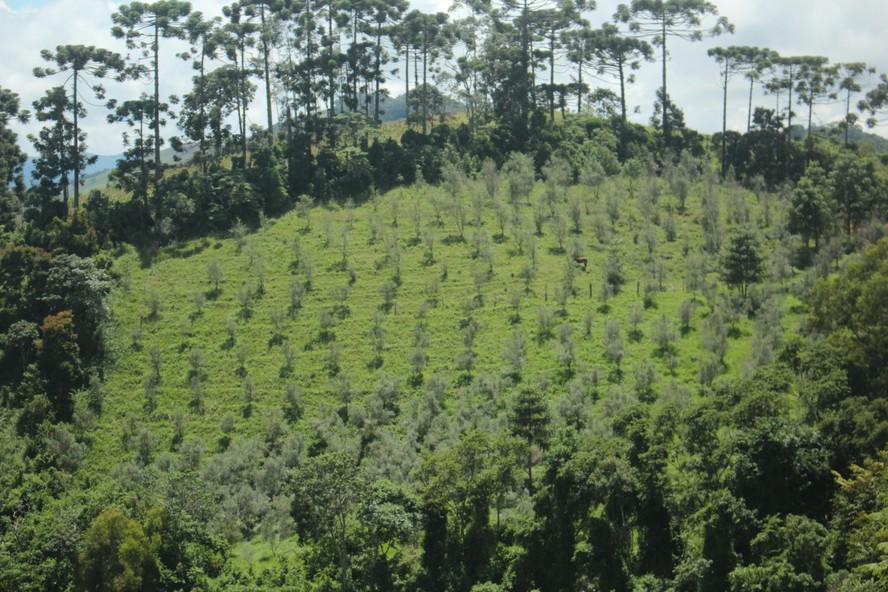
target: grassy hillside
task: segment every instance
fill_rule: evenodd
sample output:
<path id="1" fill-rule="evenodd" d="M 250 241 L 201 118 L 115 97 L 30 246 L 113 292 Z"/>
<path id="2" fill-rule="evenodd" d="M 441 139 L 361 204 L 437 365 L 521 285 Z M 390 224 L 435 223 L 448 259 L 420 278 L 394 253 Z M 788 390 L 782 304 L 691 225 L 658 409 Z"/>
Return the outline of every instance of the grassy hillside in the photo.
<path id="1" fill-rule="evenodd" d="M 324 439 L 330 430 L 353 437 L 374 413 L 381 380 L 400 378 L 397 401 L 387 407 L 401 415 L 383 419 L 394 438 L 403 438 L 432 396 L 438 396 L 451 417 L 461 414 L 500 415 L 515 383 L 547 386 L 553 412 L 565 422 L 576 412 L 598 417 L 637 397 L 653 368 L 654 392 L 684 398 L 698 391 L 700 364 L 709 357 L 703 342 L 711 309 L 701 294 L 683 290 L 689 264 L 704 262 L 709 282 L 715 282 L 719 261 L 701 254 L 700 195 L 708 189 L 702 182 L 693 188 L 686 213 L 677 213 L 677 201 L 663 186 L 652 215 L 660 226 L 644 223 L 640 201 L 650 199 L 651 187 L 633 187 L 634 197 L 623 179 L 613 178 L 597 192 L 576 185 L 546 213 L 540 236 L 534 233 L 533 215 L 544 209 L 542 184 L 515 209 L 505 203 L 504 183 L 497 198 L 505 212 L 505 235 L 501 237 L 497 211 L 479 181 L 463 187 L 456 202 L 439 188 L 425 186 L 393 191 L 363 204 L 312 208 L 304 218 L 293 212 L 252 232 L 236 228 L 231 238 L 205 238 L 167 248 L 150 268 L 141 268 L 136 253 L 125 251 L 114 265 L 123 278 L 112 297 L 115 325 L 113 366 L 106 378 L 106 400 L 90 462 L 106 466 L 125 456 L 124 434 L 139 425 L 149 427 L 155 454 L 174 448 L 183 439 L 199 438 L 209 454 L 226 441 L 219 425 L 232 420 L 232 438 L 259 435 L 285 408 L 288 389 L 305 412 L 290 428 L 304 436 L 307 447 Z M 743 370 L 756 328 L 741 314 L 729 328 L 726 371 L 736 375 Z M 724 220 L 763 215 L 755 197 L 742 189 L 713 186 Z M 604 304 L 601 286 L 609 257 L 620 261 L 626 283 Z M 607 324 L 618 322 L 626 353 L 619 367 L 606 355 Z M 526 362 L 519 373 L 502 356 L 518 336 L 525 342 Z M 688 328 L 680 329 L 680 307 L 688 300 L 693 311 Z M 665 351 L 653 341 L 664 330 L 677 338 Z M 572 232 L 571 207 L 580 209 L 580 233 Z M 574 253 L 589 258 L 587 271 L 573 261 Z M 220 279 L 217 290 L 210 279 L 214 266 Z M 674 237 L 667 236 L 668 220 L 674 221 Z M 564 299 L 564 285 L 572 277 L 572 289 Z M 474 352 L 474 363 L 468 368 L 466 351 Z M 466 217 L 461 238 L 458 216 Z M 549 319 L 550 327 L 541 329 L 540 318 Z M 784 311 L 792 304 L 777 296 Z M 374 459 L 381 472 L 386 459 Z M 559 245 L 559 226 L 566 229 Z"/>

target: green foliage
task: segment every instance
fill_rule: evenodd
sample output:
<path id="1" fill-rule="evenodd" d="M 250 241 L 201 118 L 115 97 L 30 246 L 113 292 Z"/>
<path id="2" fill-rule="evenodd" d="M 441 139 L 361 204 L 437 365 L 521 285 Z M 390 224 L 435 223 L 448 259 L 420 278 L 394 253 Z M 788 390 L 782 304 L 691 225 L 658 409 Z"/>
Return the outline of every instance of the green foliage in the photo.
<path id="1" fill-rule="evenodd" d="M 816 163 L 811 163 L 793 192 L 789 214 L 788 227 L 790 231 L 801 235 L 806 246 L 813 237 L 815 250 L 819 248 L 820 238 L 829 232 L 832 222 L 832 211 L 829 199 L 832 193 L 831 180 L 826 174 Z"/>
<path id="2" fill-rule="evenodd" d="M 888 382 L 885 357 L 888 335 L 882 307 L 876 303 L 884 302 L 888 288 L 888 269 L 885 264 L 888 259 L 888 240 L 883 239 L 876 244 L 869 246 L 858 260 L 851 262 L 841 275 L 821 280 L 814 289 L 811 300 L 812 305 L 811 328 L 828 335 L 829 340 L 846 353 L 846 362 L 849 366 L 853 388 L 868 394 L 879 393 Z"/>
<path id="3" fill-rule="evenodd" d="M 748 227 L 739 229 L 729 237 L 721 262 L 722 267 L 721 278 L 731 288 L 739 289 L 741 295 L 746 298 L 750 285 L 756 283 L 761 280 L 764 274 L 764 258 L 761 252 L 760 242 L 755 232 Z"/>
<path id="4" fill-rule="evenodd" d="M 84 543 L 79 562 L 81 575 L 80 582 L 84 590 L 107 592 L 130 592 L 153 589 L 158 576 L 152 557 L 158 543 L 157 538 L 146 534 L 141 524 L 115 509 L 109 509 L 98 515 L 84 535 Z"/>

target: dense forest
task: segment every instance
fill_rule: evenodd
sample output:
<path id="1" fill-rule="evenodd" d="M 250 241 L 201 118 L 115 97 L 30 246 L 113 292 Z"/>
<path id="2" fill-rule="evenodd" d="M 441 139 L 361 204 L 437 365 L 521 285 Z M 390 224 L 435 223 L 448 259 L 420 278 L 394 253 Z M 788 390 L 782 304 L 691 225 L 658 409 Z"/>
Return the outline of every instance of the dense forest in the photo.
<path id="1" fill-rule="evenodd" d="M 14 591 L 391 591 L 876 592 L 888 587 L 888 155 L 861 131 L 888 114 L 888 77 L 865 65 L 728 44 L 707 51 L 721 77 L 722 132 L 708 136 L 688 128 L 667 87 L 668 47 L 735 32 L 730 20 L 704 0 L 633 0 L 593 29 L 594 1 L 457 2 L 455 12 L 426 14 L 402 0 L 240 0 L 209 16 L 178 0 L 121 4 L 109 24 L 109 38 L 125 42 L 125 54 L 90 45 L 65 45 L 41 51 L 34 72 L 49 88 L 28 107 L 14 89 L 0 88 L 0 589 Z M 100 116 L 121 130 L 125 150 L 105 187 L 82 194 L 83 173 L 91 160 L 82 121 Z M 661 82 L 648 126 L 629 121 L 626 89 L 641 67 L 660 68 Z M 192 89 L 182 96 L 166 96 L 160 56 L 174 54 L 193 64 Z M 727 96 L 731 82 L 749 86 L 746 130 L 727 129 Z M 28 138 L 36 155 L 30 180 L 22 177 L 26 155 L 9 124 L 34 118 L 42 127 Z M 395 69 L 403 87 L 403 120 L 383 122 Z M 832 126 L 814 126 L 814 110 L 840 100 L 845 116 Z M 265 125 L 248 127 L 248 108 L 263 87 Z M 134 101 L 115 94 L 138 80 L 150 90 Z M 769 107 L 754 105 L 754 88 L 766 89 Z M 594 84 L 614 80 L 618 93 Z"/>

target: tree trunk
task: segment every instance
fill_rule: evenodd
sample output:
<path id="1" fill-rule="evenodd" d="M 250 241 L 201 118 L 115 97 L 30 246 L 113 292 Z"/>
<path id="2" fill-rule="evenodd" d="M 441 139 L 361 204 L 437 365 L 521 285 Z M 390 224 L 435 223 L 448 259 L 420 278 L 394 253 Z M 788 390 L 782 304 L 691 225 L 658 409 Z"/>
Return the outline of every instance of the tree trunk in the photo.
<path id="1" fill-rule="evenodd" d="M 206 141 L 205 137 L 206 121 L 205 75 L 205 45 L 206 39 L 201 40 L 204 45 L 201 50 L 199 77 L 200 82 L 199 97 L 200 107 L 199 111 L 200 115 L 199 148 L 199 157 L 202 171 L 205 175 L 207 171 L 206 155 Z"/>
<path id="2" fill-rule="evenodd" d="M 333 58 L 333 51 L 334 45 L 332 32 L 333 26 L 333 5 L 332 0 L 328 5 L 327 13 L 328 21 L 328 46 L 327 67 L 329 68 L 328 75 L 328 99 L 329 103 L 328 108 L 328 120 L 332 125 L 332 120 L 335 114 L 335 71 L 332 64 Z"/>
<path id="3" fill-rule="evenodd" d="M 341 582 L 340 581 L 342 591 L 348 591 L 347 580 L 347 564 L 346 541 L 346 516 L 344 515 L 340 517 L 340 533 L 339 550 L 340 560 Z"/>
<path id="4" fill-rule="evenodd" d="M 753 88 L 754 82 L 754 78 L 750 77 L 750 84 L 748 104 L 747 130 L 747 134 L 751 128 L 752 108 Z"/>
<path id="5" fill-rule="evenodd" d="M 245 48 L 243 43 L 240 48 L 241 62 L 241 93 L 242 125 L 241 144 L 243 164 L 245 170 L 247 167 L 247 129 L 246 125 L 247 113 L 247 87 L 245 61 Z"/>
<path id="6" fill-rule="evenodd" d="M 667 55 L 666 18 L 664 14 L 661 27 L 662 53 L 662 125 L 664 140 L 664 149 L 668 150 L 670 146 L 670 140 L 671 130 L 669 120 L 669 102 L 667 88 L 667 66 L 666 68 Z"/>
<path id="7" fill-rule="evenodd" d="M 159 26 L 155 21 L 154 32 L 154 123 L 154 127 L 155 189 L 160 182 L 162 173 L 160 155 L 160 109 L 159 86 Z"/>
<path id="8" fill-rule="evenodd" d="M 583 61 L 584 56 L 581 54 L 578 65 L 578 76 L 577 99 L 577 113 L 580 114 L 582 109 L 583 78 Z"/>
<path id="9" fill-rule="evenodd" d="M 77 87 L 79 72 L 74 69 L 73 76 L 73 127 L 74 131 L 73 144 L 73 156 L 72 160 L 73 164 L 74 184 L 74 210 L 79 209 L 80 170 L 79 128 L 78 121 L 78 96 Z"/>
<path id="10" fill-rule="evenodd" d="M 428 109 L 428 96 L 427 73 L 428 41 L 426 37 L 423 46 L 423 71 L 422 75 L 423 81 L 423 88 L 421 97 L 422 101 L 422 133 L 425 137 L 427 133 Z"/>
<path id="11" fill-rule="evenodd" d="M 550 121 L 554 122 L 554 114 L 555 110 L 554 99 L 554 78 L 555 56 L 555 31 L 553 27 L 550 36 L 550 70 L 549 93 L 549 101 Z"/>
<path id="12" fill-rule="evenodd" d="M 409 44 L 405 44 L 405 123 L 409 130 L 409 114 L 410 110 L 409 103 L 409 67 L 410 61 Z"/>
<path id="13" fill-rule="evenodd" d="M 260 15 L 262 31 L 263 59 L 266 93 L 267 124 L 269 136 L 269 143 L 272 144 L 274 139 L 273 132 L 272 97 L 271 83 L 270 78 L 269 53 L 264 5 L 260 5 Z"/>
<path id="14" fill-rule="evenodd" d="M 626 94 L 625 85 L 625 80 L 623 59 L 622 57 L 618 59 L 618 66 L 620 85 L 621 113 L 621 118 L 624 126 L 627 120 Z"/>
<path id="15" fill-rule="evenodd" d="M 725 57 L 725 67 L 723 75 L 723 110 L 722 127 L 721 150 L 721 175 L 724 180 L 726 173 L 726 118 L 727 98 L 728 82 L 730 73 L 729 62 L 729 58 Z"/>
<path id="16" fill-rule="evenodd" d="M 377 33 L 374 72 L 374 82 L 375 86 L 374 91 L 374 121 L 379 124 L 380 108 L 379 92 L 380 82 L 381 54 L 381 23 L 377 22 Z"/>

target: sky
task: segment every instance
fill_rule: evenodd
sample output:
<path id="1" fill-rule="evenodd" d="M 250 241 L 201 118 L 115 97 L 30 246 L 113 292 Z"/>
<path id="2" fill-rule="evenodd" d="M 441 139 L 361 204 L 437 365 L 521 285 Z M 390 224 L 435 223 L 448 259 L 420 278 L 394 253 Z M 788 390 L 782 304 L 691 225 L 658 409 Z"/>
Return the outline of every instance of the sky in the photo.
<path id="1" fill-rule="evenodd" d="M 823 55 L 833 63 L 863 61 L 878 71 L 868 83 L 875 84 L 879 73 L 888 72 L 888 0 L 716 0 L 718 11 L 736 26 L 735 33 L 693 43 L 671 39 L 668 67 L 669 91 L 674 103 L 684 111 L 687 126 L 708 134 L 721 129 L 721 81 L 717 64 L 707 56 L 707 49 L 714 46 L 745 45 L 771 48 L 782 55 Z M 23 107 L 28 108 L 52 85 L 60 83 L 53 79 L 34 79 L 32 68 L 43 65 L 39 50 L 65 44 L 93 45 L 126 54 L 124 43 L 110 36 L 111 16 L 123 2 L 108 0 L 0 0 L 0 86 L 18 93 Z M 105 119 L 105 108 L 87 104 L 88 115 L 82 121 L 90 153 L 120 154 L 122 125 L 109 125 Z M 187 93 L 192 75 L 189 65 L 173 56 L 186 47 L 180 41 L 170 40 L 161 43 L 162 96 Z M 656 90 L 660 85 L 660 68 L 657 62 L 643 65 L 628 93 L 629 108 L 639 107 L 630 117 L 638 123 L 649 122 Z M 728 103 L 728 129 L 746 131 L 748 84 L 739 76 L 731 82 Z M 108 96 L 124 100 L 152 90 L 150 81 L 119 83 L 105 81 Z M 597 9 L 584 14 L 594 27 L 611 20 L 619 0 L 599 0 Z M 834 122 L 843 116 L 842 103 L 815 106 L 814 124 Z M 193 9 L 208 15 L 221 14 L 221 7 L 233 0 L 192 0 Z M 448 11 L 450 0 L 412 0 L 412 7 L 425 11 Z M 252 123 L 264 123 L 264 95 L 260 85 L 249 116 Z M 13 124 L 23 148 L 30 153 L 34 150 L 24 136 L 39 129 L 33 120 L 29 125 Z M 774 108 L 774 97 L 756 93 L 753 104 Z M 395 79 L 390 82 L 394 94 L 400 94 L 401 84 Z M 888 123 L 874 131 L 888 137 Z M 179 133 L 167 126 L 167 135 Z M 558 72 L 564 80 L 568 72 Z"/>

